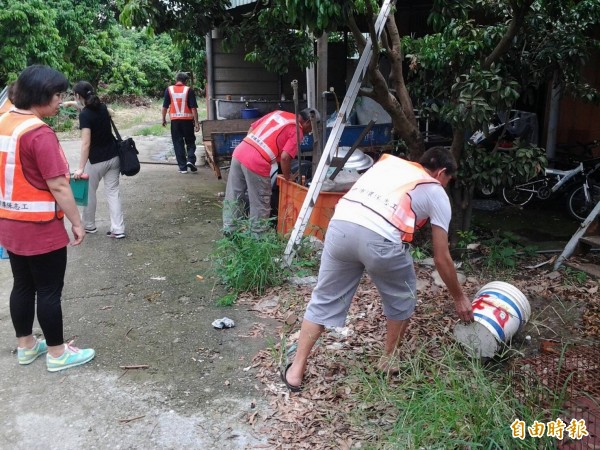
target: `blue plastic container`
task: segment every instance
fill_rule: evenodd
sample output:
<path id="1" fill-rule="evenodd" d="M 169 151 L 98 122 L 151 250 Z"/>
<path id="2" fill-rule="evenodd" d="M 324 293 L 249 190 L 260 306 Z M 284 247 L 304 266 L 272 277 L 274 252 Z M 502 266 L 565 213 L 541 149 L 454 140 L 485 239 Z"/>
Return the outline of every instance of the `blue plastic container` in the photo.
<path id="1" fill-rule="evenodd" d="M 257 108 L 243 108 L 245 109 L 241 109 L 241 118 L 244 119 L 250 119 L 257 118 L 260 116 L 259 112 Z"/>
<path id="2" fill-rule="evenodd" d="M 375 124 L 358 145 L 360 147 L 366 148 L 373 147 L 382 146 L 390 143 L 392 139 L 392 123 L 386 123 L 384 124 Z M 366 127 L 366 125 L 347 125 L 344 129 L 338 145 L 341 146 L 352 146 Z M 313 140 L 312 135 L 305 135 L 301 145 L 301 151 L 307 151 L 312 150 Z M 326 136 L 328 138 L 333 128 L 327 127 Z"/>
<path id="3" fill-rule="evenodd" d="M 223 132 L 219 133 L 211 133 L 215 153 L 219 156 L 231 156 L 235 148 L 246 136 L 247 132 Z M 359 145 L 360 147 L 367 148 L 389 144 L 391 140 L 391 132 L 392 128 L 391 124 L 375 124 L 363 139 Z M 351 146 L 360 135 L 366 126 L 364 125 L 358 125 L 354 126 L 346 126 L 340 139 L 339 146 Z M 313 149 L 313 139 L 312 135 L 305 135 L 300 146 L 301 152 L 311 152 Z M 331 132 L 331 128 L 327 128 L 327 137 Z"/>

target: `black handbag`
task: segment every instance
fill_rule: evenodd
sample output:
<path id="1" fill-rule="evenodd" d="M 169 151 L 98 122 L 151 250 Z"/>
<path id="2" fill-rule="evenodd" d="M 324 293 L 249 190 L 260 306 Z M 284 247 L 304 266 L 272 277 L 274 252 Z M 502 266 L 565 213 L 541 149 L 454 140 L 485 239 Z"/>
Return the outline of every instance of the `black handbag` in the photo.
<path id="1" fill-rule="evenodd" d="M 117 143 L 117 149 L 120 162 L 120 174 L 127 176 L 135 176 L 140 170 L 140 163 L 138 157 L 139 153 L 132 138 L 122 139 L 111 117 L 110 119 L 111 124 L 115 134 Z"/>

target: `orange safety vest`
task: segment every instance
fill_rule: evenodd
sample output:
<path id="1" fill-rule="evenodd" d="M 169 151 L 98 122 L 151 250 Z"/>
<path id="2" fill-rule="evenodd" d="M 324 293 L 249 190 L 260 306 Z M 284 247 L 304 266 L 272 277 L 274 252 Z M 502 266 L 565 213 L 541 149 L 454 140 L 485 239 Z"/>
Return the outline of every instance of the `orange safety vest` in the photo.
<path id="1" fill-rule="evenodd" d="M 402 238 L 403 242 L 411 242 L 416 229 L 420 228 L 426 223 L 427 218 L 416 224 L 416 215 L 412 209 L 410 193 L 418 185 L 428 183 L 440 183 L 426 172 L 420 164 L 407 161 L 387 154 L 382 156 L 376 164 L 358 179 L 351 189 L 345 194 L 343 198 L 350 201 L 359 203 L 379 215 L 396 228 L 403 233 Z"/>
<path id="2" fill-rule="evenodd" d="M 263 118 L 261 123 L 249 132 L 243 140 L 257 150 L 262 155 L 265 160 L 271 164 L 275 164 L 280 157 L 280 152 L 277 145 L 277 139 L 284 127 L 296 124 L 296 118 L 295 114 L 283 111 L 275 111 Z"/>
<path id="3" fill-rule="evenodd" d="M 25 115 L 14 113 L 7 113 L 0 116 L 0 218 L 28 222 L 48 222 L 64 216 L 51 192 L 46 189 L 39 189 L 31 184 L 25 177 L 21 163 L 20 146 L 20 139 L 25 133 L 45 125 L 43 121 L 32 115 Z"/>
<path id="4" fill-rule="evenodd" d="M 193 115 L 188 103 L 188 99 L 189 87 L 179 83 L 169 87 L 168 90 L 171 100 L 169 112 L 170 118 L 172 120 L 193 120 Z"/>

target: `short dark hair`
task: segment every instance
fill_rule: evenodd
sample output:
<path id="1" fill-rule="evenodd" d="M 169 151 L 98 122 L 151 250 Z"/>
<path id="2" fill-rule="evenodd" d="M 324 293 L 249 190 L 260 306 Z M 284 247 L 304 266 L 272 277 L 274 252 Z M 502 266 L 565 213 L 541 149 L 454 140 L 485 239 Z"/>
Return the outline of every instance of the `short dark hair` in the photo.
<path id="1" fill-rule="evenodd" d="M 420 164 L 427 169 L 434 171 L 442 168 L 446 169 L 446 174 L 450 176 L 455 176 L 457 171 L 457 164 L 455 159 L 450 150 L 450 149 L 441 146 L 437 146 L 429 149 L 423 154 L 419 160 Z"/>
<path id="2" fill-rule="evenodd" d="M 22 109 L 29 109 L 34 106 L 45 106 L 49 105 L 54 95 L 58 93 L 66 92 L 68 85 L 68 80 L 62 73 L 48 66 L 42 65 L 32 65 L 23 70 L 15 83 L 12 93 L 12 101 L 15 107 Z"/>
<path id="3" fill-rule="evenodd" d="M 188 74 L 184 72 L 179 72 L 176 76 L 176 81 L 186 83 L 189 78 Z"/>

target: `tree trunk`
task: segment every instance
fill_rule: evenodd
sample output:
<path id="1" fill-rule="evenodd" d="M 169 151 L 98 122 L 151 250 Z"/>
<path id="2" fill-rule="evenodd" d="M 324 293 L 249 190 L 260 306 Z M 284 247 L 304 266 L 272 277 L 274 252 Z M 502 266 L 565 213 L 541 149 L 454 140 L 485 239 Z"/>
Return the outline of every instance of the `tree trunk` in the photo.
<path id="1" fill-rule="evenodd" d="M 467 186 L 454 182 L 449 188 L 452 211 L 452 219 L 449 234 L 450 248 L 455 249 L 458 242 L 458 231 L 465 231 L 470 229 L 472 216 L 472 201 L 474 193 L 474 186 Z M 465 139 L 465 130 L 456 127 L 453 132 L 453 139 L 451 147 L 451 151 L 457 162 L 461 160 Z"/>
<path id="2" fill-rule="evenodd" d="M 451 202 L 452 212 L 452 218 L 449 231 L 449 236 L 450 248 L 452 249 L 456 248 L 458 241 L 458 231 L 466 231 L 470 229 L 472 217 L 472 201 L 474 193 L 474 186 L 465 186 L 455 182 L 448 188 L 449 192 L 449 197 Z"/>
<path id="3" fill-rule="evenodd" d="M 386 112 L 390 115 L 395 135 L 399 136 L 407 146 L 410 159 L 417 160 L 425 150 L 424 141 L 419 129 L 413 108 L 412 102 L 404 81 L 402 65 L 403 55 L 400 37 L 394 16 L 390 15 L 387 20 L 385 32 L 381 36 L 381 42 L 386 51 L 391 63 L 391 69 L 388 82 L 379 67 L 380 43 L 373 41 L 373 56 L 368 68 L 367 75 L 372 87 L 371 89 L 362 89 L 360 94 L 371 98 L 381 105 Z M 358 42 L 363 43 L 362 35 L 353 22 L 350 27 Z M 374 23 L 369 23 L 371 36 L 375 36 Z M 395 95 L 390 89 L 391 83 Z"/>

